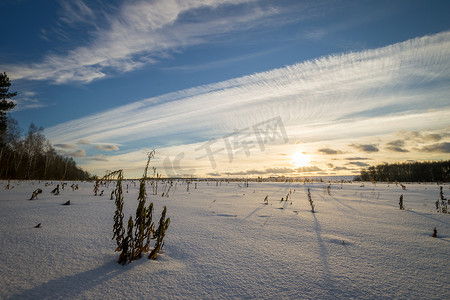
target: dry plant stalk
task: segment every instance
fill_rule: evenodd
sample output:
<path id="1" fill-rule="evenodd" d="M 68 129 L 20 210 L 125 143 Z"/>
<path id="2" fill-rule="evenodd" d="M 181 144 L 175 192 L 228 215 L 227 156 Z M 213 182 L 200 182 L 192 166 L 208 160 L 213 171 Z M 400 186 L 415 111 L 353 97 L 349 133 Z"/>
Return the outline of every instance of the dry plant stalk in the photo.
<path id="1" fill-rule="evenodd" d="M 117 176 L 116 188 L 114 192 L 116 199 L 116 210 L 114 218 L 115 223 L 113 230 L 114 234 L 113 239 L 115 238 L 118 246 L 116 251 L 121 251 L 118 262 L 122 264 L 125 264 L 142 257 L 142 253 L 149 251 L 149 248 L 151 239 L 156 239 L 155 245 L 149 256 L 152 259 L 156 259 L 159 252 L 162 248 L 164 244 L 163 240 L 167 229 L 170 223 L 170 218 L 166 218 L 167 207 L 164 206 L 158 228 L 154 230 L 154 224 L 152 220 L 153 206 L 152 201 L 146 208 L 146 201 L 147 197 L 146 188 L 148 168 L 151 160 L 155 154 L 154 150 L 148 153 L 148 159 L 143 176 L 140 180 L 138 200 L 138 205 L 135 216 L 134 223 L 132 216 L 129 217 L 126 237 L 124 237 L 125 232 L 123 224 L 123 195 L 122 186 L 123 174 L 122 170 L 107 173 L 102 179 L 109 180 Z M 158 180 L 154 180 L 154 190 Z"/>
<path id="2" fill-rule="evenodd" d="M 315 207 L 313 201 L 311 197 L 310 189 L 308 187 L 307 194 L 308 200 L 310 204 L 311 208 L 311 212 L 314 213 L 315 213 Z"/>

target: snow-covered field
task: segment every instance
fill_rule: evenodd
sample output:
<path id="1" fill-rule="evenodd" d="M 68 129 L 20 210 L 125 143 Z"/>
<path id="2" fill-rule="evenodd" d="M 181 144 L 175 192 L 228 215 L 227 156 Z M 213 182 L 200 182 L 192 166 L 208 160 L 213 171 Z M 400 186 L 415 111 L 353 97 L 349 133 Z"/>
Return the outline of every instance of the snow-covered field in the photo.
<path id="1" fill-rule="evenodd" d="M 144 258 L 124 266 L 117 264 L 119 253 L 114 252 L 116 245 L 112 238 L 113 216 L 116 205 L 109 198 L 113 185 L 105 190 L 104 196 L 93 196 L 93 183 L 87 182 L 79 183 L 80 189 L 75 191 L 70 188 L 71 182 L 56 196 L 50 193 L 57 183 L 46 187 L 44 182 L 11 182 L 13 189 L 5 190 L 7 182 L 3 181 L 0 185 L 0 299 L 7 299 L 224 299 L 391 298 L 436 299 L 450 299 L 450 215 L 435 212 L 435 202 L 439 197 L 439 186 L 435 184 L 406 184 L 407 191 L 394 184 L 350 183 L 332 183 L 329 196 L 326 188 L 329 183 L 302 183 L 250 182 L 249 187 L 233 182 L 227 183 L 199 182 L 196 190 L 192 183 L 188 193 L 185 182 L 177 182 L 169 197 L 153 196 L 151 187 L 146 188 L 150 199 L 155 205 L 155 218 L 159 219 L 162 208 L 166 204 L 171 221 L 162 253 L 155 262 Z M 139 184 L 125 183 L 125 220 L 135 212 Z M 311 213 L 306 191 L 309 186 L 317 213 Z M 29 201 L 32 191 L 38 188 L 44 190 L 37 200 Z M 405 210 L 400 210 L 398 204 L 401 193 L 404 197 Z M 444 185 L 444 196 L 450 197 L 449 185 Z M 433 227 L 437 228 L 438 238 L 432 238 Z M 72 201 L 70 206 L 60 205 L 68 200 Z M 289 201 L 281 201 L 290 192 Z M 269 205 L 263 204 L 267 194 Z M 40 222 L 42 228 L 34 228 Z"/>

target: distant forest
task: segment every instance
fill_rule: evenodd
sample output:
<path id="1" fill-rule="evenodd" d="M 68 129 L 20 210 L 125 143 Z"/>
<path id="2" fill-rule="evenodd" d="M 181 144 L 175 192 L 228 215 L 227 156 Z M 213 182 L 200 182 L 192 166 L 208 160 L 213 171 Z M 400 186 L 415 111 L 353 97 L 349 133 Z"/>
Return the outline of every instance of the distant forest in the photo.
<path id="1" fill-rule="evenodd" d="M 20 128 L 15 120 L 9 117 L 7 120 L 7 126 L 5 134 L 0 145 L 0 178 L 5 179 L 44 180 L 85 180 L 90 178 L 90 174 L 77 166 L 75 161 L 69 157 L 65 157 L 57 153 L 51 144 L 45 137 L 43 133 L 43 128 L 38 128 L 33 124 L 31 124 L 26 135 L 22 137 Z"/>
<path id="2" fill-rule="evenodd" d="M 431 162 L 398 163 L 394 164 L 381 164 L 376 166 L 372 166 L 367 169 L 362 171 L 360 176 L 354 179 L 365 181 L 383 181 L 414 182 L 448 182 L 450 179 L 450 160 L 447 161 Z"/>
<path id="3" fill-rule="evenodd" d="M 9 89 L 11 85 L 10 79 L 5 72 L 0 73 L 0 178 L 5 179 L 48 180 L 83 180 L 91 178 L 89 174 L 76 166 L 75 161 L 71 158 L 59 155 L 43 134 L 43 128 L 38 128 L 33 124 L 31 124 L 27 134 L 22 137 L 20 128 L 17 121 L 7 115 L 7 112 L 14 108 L 17 104 L 11 99 L 17 95 L 17 92 L 10 92 Z"/>

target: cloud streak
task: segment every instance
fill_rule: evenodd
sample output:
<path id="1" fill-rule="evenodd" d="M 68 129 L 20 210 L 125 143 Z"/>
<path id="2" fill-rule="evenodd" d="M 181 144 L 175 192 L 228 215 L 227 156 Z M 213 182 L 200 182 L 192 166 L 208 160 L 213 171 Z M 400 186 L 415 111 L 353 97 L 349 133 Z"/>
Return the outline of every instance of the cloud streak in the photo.
<path id="1" fill-rule="evenodd" d="M 108 144 L 104 145 L 96 145 L 95 148 L 99 150 L 108 151 L 118 151 L 119 149 L 120 148 L 115 145 L 111 145 Z"/>
<path id="2" fill-rule="evenodd" d="M 70 3 L 62 2 L 62 14 L 59 20 L 71 26 L 81 23 L 87 23 L 93 26 L 94 30 L 90 35 L 90 42 L 72 49 L 65 54 L 49 54 L 40 62 L 24 65 L 0 65 L 1 68 L 7 71 L 11 79 L 49 80 L 59 84 L 70 82 L 79 82 L 86 83 L 103 78 L 115 73 L 128 72 L 156 62 L 160 59 L 182 48 L 203 43 L 215 36 L 256 26 L 263 23 L 264 18 L 277 14 L 277 10 L 269 6 L 264 8 L 256 6 L 251 9 L 235 9 L 254 1 L 250 0 L 195 0 L 177 1 L 173 0 L 155 1 L 128 1 L 118 8 L 116 14 L 112 15 L 103 13 L 101 19 L 106 25 L 93 23 L 95 19 L 94 11 L 80 0 Z M 206 10 L 209 17 L 197 14 L 197 10 Z M 227 12 L 226 8 L 235 8 Z"/>
<path id="3" fill-rule="evenodd" d="M 365 167 L 370 166 L 369 164 L 362 162 L 356 162 L 353 161 L 348 163 L 350 165 L 355 165 L 361 167 Z"/>
<path id="4" fill-rule="evenodd" d="M 86 151 L 83 149 L 78 149 L 80 150 L 71 151 L 67 151 L 63 150 L 59 151 L 58 152 L 64 156 L 66 156 L 76 158 L 86 158 Z"/>
<path id="5" fill-rule="evenodd" d="M 142 148 L 159 148 L 194 144 L 225 136 L 237 129 L 242 129 L 275 117 L 281 117 L 290 141 L 302 143 L 324 142 L 331 146 L 335 140 L 348 139 L 347 143 L 336 148 L 348 151 L 344 148 L 360 151 L 353 156 L 361 156 L 364 152 L 378 155 L 380 141 L 363 141 L 359 138 L 388 134 L 398 131 L 418 132 L 426 128 L 441 128 L 450 126 L 448 115 L 450 108 L 448 101 L 450 73 L 450 32 L 443 32 L 372 50 L 329 56 L 269 71 L 171 93 L 129 104 L 97 114 L 57 125 L 46 130 L 46 135 L 55 143 L 75 143 L 80 140 L 100 144 L 122 145 L 121 151 L 136 151 Z M 441 135 L 425 136 L 432 140 L 442 139 Z M 393 112 L 389 109 L 394 103 L 399 108 Z M 322 145 L 312 151 L 322 149 L 333 150 Z"/>
<path id="6" fill-rule="evenodd" d="M 12 110 L 16 112 L 29 109 L 33 109 L 40 108 L 48 106 L 49 105 L 42 102 L 42 101 L 38 99 L 38 94 L 35 92 L 30 91 L 26 91 L 17 95 L 15 98 L 11 99 L 16 105 L 16 107 Z"/>
<path id="7" fill-rule="evenodd" d="M 75 145 L 69 144 L 54 144 L 55 147 L 63 149 L 76 149 L 77 147 Z"/>
<path id="8" fill-rule="evenodd" d="M 417 91 L 417 81 L 422 85 L 450 78 L 450 32 L 433 35 L 382 48 L 355 53 L 331 56 L 261 73 L 180 91 L 133 103 L 98 114 L 58 125 L 47 130 L 48 135 L 55 139 L 75 140 L 84 139 L 98 142 L 111 140 L 114 136 L 123 141 L 152 138 L 156 136 L 179 134 L 201 135 L 205 139 L 232 132 L 236 128 L 242 128 L 265 120 L 272 117 L 281 116 L 285 124 L 294 126 L 321 123 L 326 126 L 328 122 L 335 122 L 353 112 L 361 112 L 370 108 L 388 106 L 394 101 L 404 106 L 402 113 L 410 115 L 425 113 L 427 109 L 437 107 L 448 107 L 447 95 L 450 87 L 443 84 L 431 90 L 425 89 Z M 369 121 L 371 117 L 360 118 L 356 116 L 351 119 L 342 119 L 339 123 L 359 121 L 363 123 Z M 409 107 L 419 101 L 428 105 L 421 110 L 412 112 Z M 409 90 L 416 85 L 415 91 Z M 392 118 L 401 116 L 395 114 Z"/>
<path id="9" fill-rule="evenodd" d="M 405 144 L 405 141 L 401 140 L 395 140 L 397 141 L 392 141 L 388 143 L 386 149 L 391 150 L 389 151 L 400 152 L 406 153 L 404 152 L 409 152 L 410 151 L 404 148 Z"/>
<path id="10" fill-rule="evenodd" d="M 74 0 L 70 1 L 58 1 L 62 7 L 62 15 L 60 16 L 60 20 L 72 26 L 78 23 L 92 23 L 95 18 L 95 14 L 92 9 L 87 6 L 82 0 Z"/>
<path id="11" fill-rule="evenodd" d="M 351 146 L 361 151 L 366 152 L 378 152 L 379 150 L 377 146 L 378 145 L 368 144 L 363 144 L 357 145 L 353 144 Z"/>
<path id="12" fill-rule="evenodd" d="M 450 153 L 450 144 L 449 142 L 446 142 L 442 143 L 438 143 L 426 146 L 420 149 L 421 151 L 428 152 L 446 153 Z"/>
<path id="13" fill-rule="evenodd" d="M 343 152 L 339 150 L 335 150 L 330 148 L 322 148 L 317 151 L 321 154 L 330 155 L 342 154 Z"/>

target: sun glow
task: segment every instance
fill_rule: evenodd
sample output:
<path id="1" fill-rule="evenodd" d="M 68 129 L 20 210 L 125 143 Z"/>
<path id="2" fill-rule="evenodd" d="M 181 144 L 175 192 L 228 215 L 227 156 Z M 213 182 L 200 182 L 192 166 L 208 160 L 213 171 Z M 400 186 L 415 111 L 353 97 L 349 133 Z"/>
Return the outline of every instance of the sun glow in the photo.
<path id="1" fill-rule="evenodd" d="M 311 159 L 310 156 L 304 153 L 300 152 L 297 152 L 293 154 L 292 160 L 296 167 L 302 167 L 306 166 L 310 163 Z"/>

